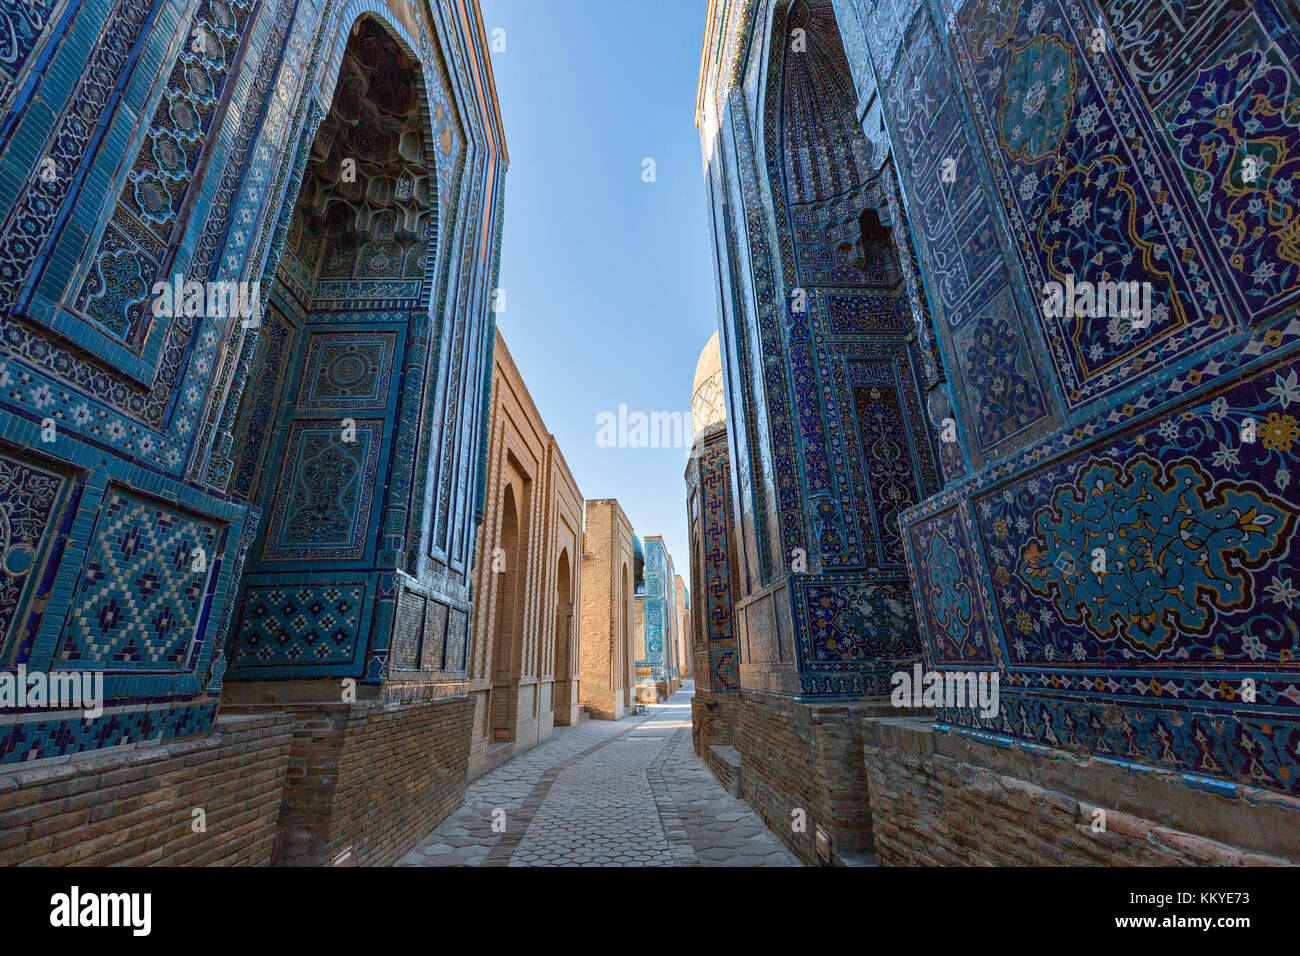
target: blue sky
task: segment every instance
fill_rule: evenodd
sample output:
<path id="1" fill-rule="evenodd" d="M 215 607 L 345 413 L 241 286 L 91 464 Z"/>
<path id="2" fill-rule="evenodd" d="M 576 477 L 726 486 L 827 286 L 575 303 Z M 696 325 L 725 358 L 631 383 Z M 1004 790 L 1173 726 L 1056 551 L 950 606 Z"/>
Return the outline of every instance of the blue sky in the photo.
<path id="1" fill-rule="evenodd" d="M 618 498 L 640 537 L 661 534 L 689 587 L 684 474 L 688 449 L 604 448 L 597 445 L 597 417 L 603 411 L 688 411 L 695 364 L 716 323 L 705 191 L 693 111 L 706 8 L 705 0 L 480 0 L 490 45 L 496 28 L 505 29 L 505 51 L 491 54 L 509 154 L 501 278 L 507 306 L 497 323 L 544 420 L 557 440 L 585 498 Z M 644 159 L 654 158 L 656 182 L 642 181 Z"/>

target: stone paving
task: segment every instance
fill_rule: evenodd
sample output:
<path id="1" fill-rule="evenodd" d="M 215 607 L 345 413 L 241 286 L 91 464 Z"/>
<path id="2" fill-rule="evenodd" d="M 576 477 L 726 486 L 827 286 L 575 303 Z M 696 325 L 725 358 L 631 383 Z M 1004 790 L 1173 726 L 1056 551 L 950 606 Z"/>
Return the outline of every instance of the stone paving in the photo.
<path id="1" fill-rule="evenodd" d="M 689 682 L 667 703 L 650 706 L 648 715 L 616 721 L 587 721 L 573 728 L 558 728 L 552 739 L 515 758 L 468 785 L 465 803 L 398 863 L 403 866 L 799 866 L 799 862 L 744 803 L 727 794 L 692 749 L 690 723 L 693 683 Z"/>

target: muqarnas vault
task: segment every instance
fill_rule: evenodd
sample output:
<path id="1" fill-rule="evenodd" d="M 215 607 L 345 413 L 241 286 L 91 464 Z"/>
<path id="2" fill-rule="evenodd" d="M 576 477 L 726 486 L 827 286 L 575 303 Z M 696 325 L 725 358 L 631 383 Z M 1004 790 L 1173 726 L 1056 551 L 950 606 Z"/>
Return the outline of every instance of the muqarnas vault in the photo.
<path id="1" fill-rule="evenodd" d="M 1002 693 L 995 718 L 967 706 L 939 706 L 930 736 L 1093 755 L 1120 767 L 1172 770 L 1223 796 L 1300 794 L 1300 618 L 1297 456 L 1300 452 L 1300 51 L 1296 8 L 1267 0 L 1182 3 L 969 0 L 715 0 L 710 6 L 697 108 L 716 257 L 727 440 L 703 445 L 707 460 L 730 455 L 725 522 L 709 518 L 701 482 L 690 505 L 705 556 L 731 524 L 733 618 L 709 626 L 720 655 L 735 632 L 738 695 L 759 708 L 885 699 L 896 670 L 996 672 Z M 724 593 L 721 557 L 700 560 L 696 594 Z M 1138 315 L 1102 294 L 1120 285 L 1150 297 Z M 777 782 L 789 762 L 754 754 L 755 773 Z M 1050 288 L 1088 289 L 1071 308 L 1050 309 Z M 740 736 L 762 729 L 747 716 Z"/>
<path id="2" fill-rule="evenodd" d="M 204 0 L 166 5 L 145 0 L 3 0 L 0 144 L 0 503 L 0 666 L 103 674 L 106 704 L 103 716 L 7 710 L 0 716 L 0 764 L 223 733 L 222 693 L 247 726 L 268 726 L 265 747 L 288 743 L 265 715 L 276 702 L 299 726 L 314 707 L 354 697 L 415 708 L 333 714 L 332 755 L 345 778 L 365 720 L 433 722 L 455 751 L 469 732 L 464 686 L 471 570 L 481 509 L 493 332 L 488 300 L 497 268 L 507 156 L 477 4 L 390 0 Z M 280 821 L 280 844 L 327 857 L 390 859 L 395 845 L 334 830 L 328 809 L 344 797 L 296 790 L 290 781 L 284 806 L 311 805 L 327 825 L 311 834 Z M 209 310 L 159 302 L 160 287 L 251 290 L 251 308 Z M 453 802 L 464 771 L 442 774 L 438 800 Z M 379 785 L 376 814 L 398 794 Z"/>

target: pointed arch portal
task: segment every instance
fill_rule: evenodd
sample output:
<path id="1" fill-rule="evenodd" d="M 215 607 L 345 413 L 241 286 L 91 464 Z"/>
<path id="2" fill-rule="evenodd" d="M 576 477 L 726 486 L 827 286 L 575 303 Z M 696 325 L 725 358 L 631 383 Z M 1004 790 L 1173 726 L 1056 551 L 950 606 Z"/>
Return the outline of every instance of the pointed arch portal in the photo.
<path id="1" fill-rule="evenodd" d="M 284 202 L 282 246 L 264 285 L 270 287 L 247 385 L 236 421 L 231 490 L 258 505 L 264 519 L 248 556 L 231 662 L 233 679 L 355 675 L 377 683 L 390 665 L 406 669 L 442 668 L 446 628 L 384 654 L 370 652 L 388 645 L 387 635 L 373 633 L 385 569 L 405 569 L 405 556 L 386 549 L 380 529 L 408 518 L 414 464 L 395 450 L 417 445 L 419 404 L 427 363 L 431 262 L 436 256 L 436 171 L 423 68 L 393 26 L 368 13 L 354 22 L 340 60 L 330 106 L 313 132 L 309 119 L 298 164 L 300 179 Z"/>

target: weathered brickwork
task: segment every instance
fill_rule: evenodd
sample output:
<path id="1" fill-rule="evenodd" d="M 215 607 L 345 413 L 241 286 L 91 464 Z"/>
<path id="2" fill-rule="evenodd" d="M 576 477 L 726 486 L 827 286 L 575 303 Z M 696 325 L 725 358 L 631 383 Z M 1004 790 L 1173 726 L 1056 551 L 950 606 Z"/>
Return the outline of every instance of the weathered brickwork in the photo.
<path id="1" fill-rule="evenodd" d="M 285 789 L 293 720 L 282 712 L 262 716 L 221 716 L 210 732 L 164 743 L 82 754 L 64 762 L 49 762 L 0 774 L 0 865 L 270 865 L 276 842 L 276 825 Z"/>
<path id="2" fill-rule="evenodd" d="M 467 778 L 473 703 L 464 696 L 396 705 L 379 700 L 333 704 L 290 704 L 283 707 L 292 717 L 292 750 L 278 827 L 277 865 L 391 865 L 462 802 Z"/>
<path id="3" fill-rule="evenodd" d="M 928 722 L 895 718 L 869 718 L 863 721 L 863 750 L 869 785 L 877 860 L 884 865 L 1113 865 L 1136 866 L 1207 865 L 1249 866 L 1300 863 L 1300 802 L 1291 797 L 1172 772 L 1133 767 L 1121 761 L 1085 757 L 1003 739 L 996 744 L 934 730 Z"/>
<path id="4" fill-rule="evenodd" d="M 863 713 L 879 712 L 879 705 L 860 703 L 843 705 L 802 703 L 786 697 L 745 691 L 738 696 L 739 726 L 734 745 L 741 755 L 740 794 L 757 811 L 776 835 L 806 864 L 824 863 L 817 850 L 816 832 L 819 825 L 829 836 L 832 859 L 842 859 L 869 851 L 871 843 L 871 815 L 867 801 L 868 779 L 861 757 L 861 726 Z M 802 828 L 795 827 L 795 811 L 802 811 Z"/>
<path id="5" fill-rule="evenodd" d="M 585 531 L 583 537 L 580 661 L 580 704 L 591 716 L 603 719 L 621 719 L 632 705 L 635 684 L 636 652 L 634 641 L 635 540 L 632 526 L 616 500 L 587 500 Z"/>
<path id="6" fill-rule="evenodd" d="M 681 680 L 693 679 L 693 645 L 692 622 L 690 615 L 690 595 L 686 583 L 680 575 L 674 575 L 676 633 L 675 652 Z"/>
<path id="7" fill-rule="evenodd" d="M 706 760 L 711 746 L 734 746 L 737 739 L 740 708 L 739 699 L 734 695 L 711 695 L 704 698 L 698 689 L 692 699 L 692 730 L 693 746 L 696 754 Z"/>
<path id="8" fill-rule="evenodd" d="M 472 777 L 549 737 L 554 726 L 574 724 L 580 715 L 576 609 L 581 604 L 583 498 L 556 441 L 548 431 L 499 332 L 494 351 L 485 519 L 480 528 L 474 576 L 476 601 L 467 686 L 476 706 L 470 772 Z"/>

